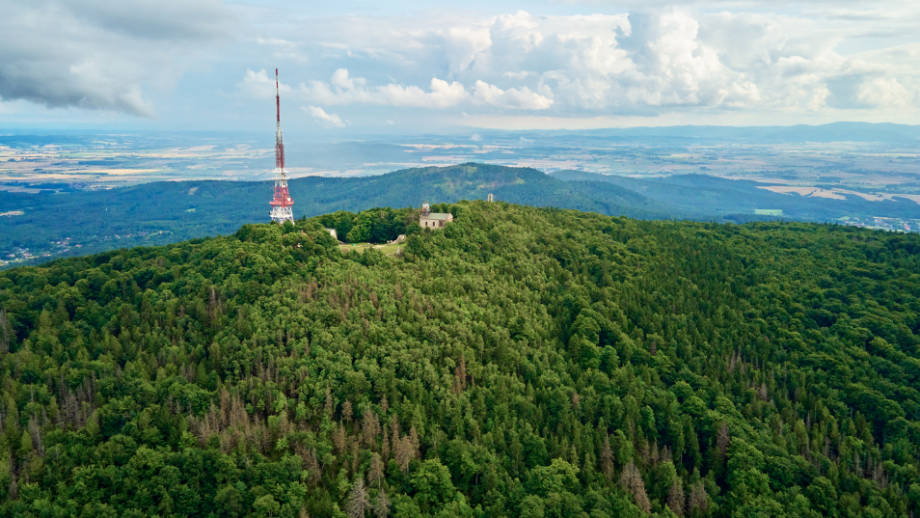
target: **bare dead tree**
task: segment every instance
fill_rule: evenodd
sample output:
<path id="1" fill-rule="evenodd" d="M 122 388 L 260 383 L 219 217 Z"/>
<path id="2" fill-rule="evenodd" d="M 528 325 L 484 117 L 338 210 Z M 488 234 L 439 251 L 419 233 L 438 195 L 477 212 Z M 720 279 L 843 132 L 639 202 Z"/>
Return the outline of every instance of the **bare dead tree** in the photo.
<path id="1" fill-rule="evenodd" d="M 609 436 L 605 438 L 600 457 L 600 468 L 608 482 L 612 480 L 614 473 L 614 456 L 610 445 Z"/>
<path id="2" fill-rule="evenodd" d="M 390 501 L 384 491 L 380 490 L 377 495 L 374 502 L 374 508 L 373 508 L 376 518 L 387 518 L 389 514 L 390 505 Z"/>
<path id="3" fill-rule="evenodd" d="M 708 495 L 706 492 L 702 482 L 698 481 L 693 486 L 688 499 L 688 506 L 691 511 L 695 511 L 704 512 L 708 510 L 709 501 L 708 500 Z"/>
<path id="4" fill-rule="evenodd" d="M 405 436 L 396 441 L 396 447 L 394 453 L 397 463 L 403 473 L 408 473 L 409 465 L 414 455 L 411 441 L 408 436 Z"/>
<path id="5" fill-rule="evenodd" d="M 372 457 L 369 468 L 368 475 L 368 482 L 379 490 L 382 488 L 382 484 L 384 480 L 384 464 L 379 454 L 375 453 Z"/>
<path id="6" fill-rule="evenodd" d="M 346 509 L 349 518 L 364 518 L 366 512 L 371 506 L 363 480 L 363 478 L 358 478 L 353 485 L 348 498 Z"/>
<path id="7" fill-rule="evenodd" d="M 367 446 L 372 447 L 376 445 L 376 439 L 380 432 L 380 428 L 379 417 L 367 407 L 362 417 L 362 428 L 363 440 Z"/>
<path id="8" fill-rule="evenodd" d="M 679 517 L 684 515 L 684 509 L 685 495 L 681 479 L 678 476 L 673 482 L 667 496 L 667 506 Z"/>
<path id="9" fill-rule="evenodd" d="M 620 478 L 620 485 L 628 492 L 633 495 L 634 501 L 637 506 L 646 513 L 650 513 L 650 503 L 645 488 L 644 482 L 638 469 L 631 460 L 626 466 L 623 471 Z"/>

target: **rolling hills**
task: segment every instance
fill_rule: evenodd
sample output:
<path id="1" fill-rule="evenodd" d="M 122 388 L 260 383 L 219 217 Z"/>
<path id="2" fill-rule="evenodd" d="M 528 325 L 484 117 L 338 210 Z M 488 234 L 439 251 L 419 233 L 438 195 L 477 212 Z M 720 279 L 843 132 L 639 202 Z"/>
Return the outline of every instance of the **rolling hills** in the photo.
<path id="1" fill-rule="evenodd" d="M 920 219 L 920 205 L 901 201 L 870 202 L 854 196 L 842 201 L 780 194 L 758 189 L 754 182 L 729 180 L 702 175 L 688 175 L 651 179 L 637 179 L 573 171 L 545 174 L 534 169 L 471 164 L 403 170 L 379 176 L 356 178 L 301 178 L 290 181 L 295 217 L 309 217 L 341 210 L 352 211 L 380 207 L 419 207 L 423 201 L 453 202 L 465 199 L 483 199 L 491 192 L 499 200 L 526 205 L 565 208 L 643 219 L 684 219 L 729 222 L 763 221 L 777 217 L 755 215 L 755 209 L 780 209 L 785 219 L 808 221 L 832 221 L 844 215 L 893 216 Z M 49 257 L 37 257 L 35 261 L 138 245 L 161 244 L 233 232 L 242 224 L 267 220 L 270 184 L 263 182 L 184 181 L 180 182 L 159 182 L 103 191 L 79 191 L 54 194 L 31 194 L 0 191 L 0 213 L 23 212 L 19 215 L 0 217 L 0 258 L 20 249 L 31 249 L 34 256 L 46 250 Z"/>
<path id="2" fill-rule="evenodd" d="M 13 247 L 40 248 L 48 243 L 68 237 L 84 246 L 80 250 L 72 249 L 73 254 L 144 244 L 158 244 L 233 232 L 244 223 L 266 221 L 270 184 L 265 182 L 188 181 L 184 182 L 159 182 L 103 191 L 85 191 L 40 195 L 0 192 L 0 206 L 5 211 L 24 211 L 23 216 L 0 218 L 0 253 Z M 555 206 L 642 218 L 675 217 L 674 211 L 627 189 L 607 184 L 599 190 L 554 179 L 534 169 L 466 164 L 452 167 L 401 170 L 385 175 L 352 179 L 310 177 L 292 180 L 290 184 L 296 218 L 343 210 L 363 210 L 378 206 L 417 207 L 424 201 L 458 201 L 462 199 L 482 199 L 493 192 L 497 199 L 540 206 Z"/>
<path id="3" fill-rule="evenodd" d="M 744 215 L 753 215 L 756 209 L 780 209 L 785 217 L 792 220 L 825 222 L 832 221 L 843 215 L 870 215 L 920 219 L 920 205 L 906 198 L 881 201 L 870 201 L 858 196 L 841 196 L 837 199 L 781 194 L 762 189 L 763 183 L 745 180 L 730 180 L 702 174 L 689 174 L 655 178 L 641 179 L 576 171 L 560 171 L 549 174 L 554 178 L 573 183 L 607 183 L 635 192 L 650 200 L 669 207 L 674 211 L 708 216 L 712 219 L 744 220 Z"/>

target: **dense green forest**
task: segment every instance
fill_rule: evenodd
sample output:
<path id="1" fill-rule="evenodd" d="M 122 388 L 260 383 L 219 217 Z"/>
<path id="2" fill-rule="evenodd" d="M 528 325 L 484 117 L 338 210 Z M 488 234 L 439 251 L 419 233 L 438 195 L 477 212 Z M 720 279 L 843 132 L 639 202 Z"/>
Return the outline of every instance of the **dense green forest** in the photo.
<path id="1" fill-rule="evenodd" d="M 875 202 L 852 196 L 847 201 L 785 195 L 759 189 L 755 182 L 730 180 L 702 175 L 685 175 L 653 179 L 637 179 L 572 171 L 565 171 L 548 175 L 534 169 L 478 164 L 463 164 L 454 166 L 408 169 L 378 176 L 359 178 L 301 178 L 290 181 L 296 217 L 311 217 L 336 211 L 359 211 L 377 207 L 418 207 L 425 201 L 455 202 L 464 199 L 485 199 L 490 192 L 500 201 L 544 207 L 566 208 L 641 219 L 683 219 L 738 223 L 779 219 L 828 222 L 842 216 L 889 216 L 920 219 L 920 206 L 910 200 Z M 0 212 L 23 211 L 21 216 L 0 217 L 0 257 L 5 258 L 17 248 L 28 248 L 34 256 L 45 250 L 53 257 L 84 254 L 140 245 L 160 245 L 196 238 L 234 233 L 242 224 L 268 220 L 271 187 L 269 182 L 190 181 L 184 182 L 160 182 L 103 191 L 80 191 L 55 194 L 31 194 L 0 191 Z M 781 218 L 753 214 L 759 208 L 784 210 Z M 68 244 L 50 244 L 70 238 Z"/>
<path id="2" fill-rule="evenodd" d="M 273 225 L 246 225 L 232 235 L 62 260 L 0 272 L 0 516 L 393 517 L 790 517 L 916 517 L 920 502 L 920 236 L 875 232 L 844 226 L 770 222 L 741 225 L 635 220 L 589 213 L 474 201 L 432 207 L 455 214 L 455 222 L 436 232 L 413 225 L 412 209 L 381 209 Z M 402 258 L 373 251 L 343 254 L 322 227 L 331 225 L 359 236 L 409 232 Z"/>

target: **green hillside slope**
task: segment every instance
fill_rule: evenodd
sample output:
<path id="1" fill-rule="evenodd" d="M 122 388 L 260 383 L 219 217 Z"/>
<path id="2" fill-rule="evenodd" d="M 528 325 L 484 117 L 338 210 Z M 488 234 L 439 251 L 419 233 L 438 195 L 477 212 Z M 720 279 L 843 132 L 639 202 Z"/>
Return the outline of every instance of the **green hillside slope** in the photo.
<path id="1" fill-rule="evenodd" d="M 106 191 L 78 192 L 50 195 L 0 192 L 0 212 L 23 210 L 24 215 L 0 218 L 0 257 L 4 257 L 16 248 L 27 248 L 36 253 L 49 248 L 49 243 L 68 239 L 83 246 L 79 249 L 71 247 L 69 254 L 82 254 L 138 245 L 164 244 L 195 238 L 235 232 L 242 224 L 268 220 L 271 183 L 264 182 L 190 181 L 186 182 L 160 182 Z M 384 206 L 398 207 L 419 206 L 424 202 L 454 202 L 463 199 L 485 199 L 490 192 L 499 200 L 530 205 L 560 207 L 641 218 L 679 217 L 683 214 L 621 187 L 608 185 L 598 189 L 588 185 L 562 182 L 534 169 L 471 164 L 457 166 L 408 169 L 380 176 L 348 179 L 309 177 L 290 181 L 295 217 L 312 216 L 343 210 L 355 211 Z"/>
<path id="2" fill-rule="evenodd" d="M 375 252 L 342 254 L 317 219 L 286 226 L 248 225 L 229 236 L 64 260 L 0 273 L 0 516 L 392 517 L 577 517 L 662 516 L 725 517 L 904 517 L 920 511 L 920 236 L 888 234 L 849 227 L 770 223 L 737 226 L 633 220 L 565 210 L 467 202 L 433 207 L 454 213 L 455 222 L 438 232 L 412 226 L 402 259 Z M 404 233 L 408 211 L 375 211 L 353 216 L 354 224 Z"/>

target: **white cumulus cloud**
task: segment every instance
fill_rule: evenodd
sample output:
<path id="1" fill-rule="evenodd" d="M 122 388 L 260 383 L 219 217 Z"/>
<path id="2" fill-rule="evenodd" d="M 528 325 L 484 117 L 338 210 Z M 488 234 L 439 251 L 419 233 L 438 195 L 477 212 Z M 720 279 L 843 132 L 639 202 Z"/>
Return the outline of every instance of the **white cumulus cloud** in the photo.
<path id="1" fill-rule="evenodd" d="M 461 106 L 470 114 L 485 114 L 498 108 L 558 117 L 592 117 L 602 115 L 651 116 L 678 111 L 776 111 L 806 114 L 818 111 L 920 108 L 920 52 L 916 42 L 862 52 L 844 52 L 842 43 L 874 34 L 868 26 L 885 11 L 866 9 L 856 1 L 845 9 L 824 7 L 819 2 L 794 14 L 771 12 L 766 8 L 733 10 L 731 1 L 716 13 L 699 8 L 709 4 L 699 2 L 690 9 L 654 4 L 627 14 L 544 16 L 522 11 L 490 17 L 434 14 L 410 19 L 358 16 L 323 19 L 323 23 L 300 27 L 300 48 L 338 49 L 325 59 L 335 70 L 328 79 L 313 78 L 299 88 L 299 95 L 318 105 L 373 105 L 440 109 Z M 899 3 L 900 16 L 883 16 L 880 22 L 902 34 L 910 34 L 911 21 L 920 22 L 920 10 Z M 340 66 L 345 50 L 350 55 L 348 69 Z"/>
<path id="2" fill-rule="evenodd" d="M 511 88 L 504 90 L 479 80 L 475 84 L 474 99 L 482 103 L 505 108 L 513 108 L 533 110 L 542 110 L 551 107 L 553 103 L 551 90 L 545 84 L 542 89 L 547 95 L 542 95 L 532 91 L 525 86 L 519 89 Z"/>
<path id="3" fill-rule="evenodd" d="M 346 125 L 337 114 L 326 113 L 322 108 L 314 106 L 309 106 L 307 107 L 300 107 L 309 113 L 313 118 L 317 122 L 324 127 L 329 128 L 333 127 L 342 128 L 346 126 Z"/>
<path id="4" fill-rule="evenodd" d="M 463 85 L 458 82 L 449 82 L 436 78 L 431 78 L 428 92 L 413 84 L 408 86 L 394 83 L 378 86 L 369 86 L 365 78 L 352 78 L 346 69 L 337 69 L 328 82 L 314 80 L 300 87 L 296 94 L 307 100 L 329 105 L 371 104 L 404 107 L 443 108 L 454 106 L 469 99 L 469 95 Z"/>

